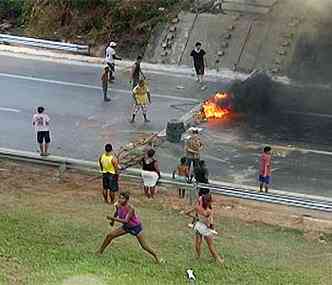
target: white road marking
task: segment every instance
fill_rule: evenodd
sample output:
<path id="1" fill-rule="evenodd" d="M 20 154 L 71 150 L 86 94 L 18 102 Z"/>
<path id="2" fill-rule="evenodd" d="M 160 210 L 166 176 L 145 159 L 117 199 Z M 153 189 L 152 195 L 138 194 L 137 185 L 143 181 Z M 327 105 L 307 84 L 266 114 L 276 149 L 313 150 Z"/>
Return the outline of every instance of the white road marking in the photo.
<path id="1" fill-rule="evenodd" d="M 285 111 L 284 113 L 297 115 L 304 116 L 320 117 L 323 118 L 332 118 L 332 114 L 319 113 L 307 112 L 288 111 Z"/>
<path id="2" fill-rule="evenodd" d="M 14 112 L 17 113 L 21 112 L 21 110 L 10 108 L 4 107 L 0 107 L 0 111 L 10 112 Z"/>
<path id="3" fill-rule="evenodd" d="M 92 89 L 95 90 L 101 90 L 101 87 L 92 85 L 78 83 L 62 81 L 47 79 L 40 78 L 27 76 L 19 75 L 14 74 L 0 73 L 0 77 L 4 77 L 17 79 L 33 81 L 59 85 L 75 87 Z M 199 100 L 191 98 L 173 96 L 153 93 L 153 97 L 158 98 L 164 99 L 168 99 L 180 101 L 195 102 L 199 102 Z M 122 93 L 130 94 L 130 90 L 112 88 L 110 89 L 115 92 Z"/>

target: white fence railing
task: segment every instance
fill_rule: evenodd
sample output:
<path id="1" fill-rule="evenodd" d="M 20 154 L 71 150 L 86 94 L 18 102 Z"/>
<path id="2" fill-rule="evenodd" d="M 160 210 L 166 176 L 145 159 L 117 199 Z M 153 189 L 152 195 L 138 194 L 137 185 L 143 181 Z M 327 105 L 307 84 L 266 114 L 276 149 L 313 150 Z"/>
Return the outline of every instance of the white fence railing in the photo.
<path id="1" fill-rule="evenodd" d="M 90 51 L 89 46 L 87 45 L 82 45 L 53 41 L 40 39 L 27 37 L 14 36 L 7 34 L 0 34 L 0 44 L 18 45 L 21 46 L 21 45 L 25 46 L 42 48 L 59 50 L 76 53 L 82 54 L 89 55 Z"/>
<path id="2" fill-rule="evenodd" d="M 209 188 L 212 193 L 231 197 L 256 201 L 261 202 L 277 204 L 302 208 L 332 213 L 332 200 L 327 198 L 325 199 L 291 194 L 265 193 L 259 193 L 250 189 L 250 187 L 242 186 L 234 186 L 221 182 L 214 181 L 212 184 L 189 184 L 173 179 L 171 174 L 166 173 L 162 173 L 160 183 L 166 185 L 184 188 L 190 190 L 190 199 L 192 203 L 198 188 L 202 187 Z M 56 156 L 42 157 L 37 153 L 0 148 L 0 158 L 13 160 L 24 161 L 58 167 L 61 175 L 67 169 L 87 170 L 91 172 L 98 173 L 98 168 L 96 162 L 87 161 Z M 122 172 L 120 176 L 142 180 L 141 179 L 141 169 L 130 168 Z"/>

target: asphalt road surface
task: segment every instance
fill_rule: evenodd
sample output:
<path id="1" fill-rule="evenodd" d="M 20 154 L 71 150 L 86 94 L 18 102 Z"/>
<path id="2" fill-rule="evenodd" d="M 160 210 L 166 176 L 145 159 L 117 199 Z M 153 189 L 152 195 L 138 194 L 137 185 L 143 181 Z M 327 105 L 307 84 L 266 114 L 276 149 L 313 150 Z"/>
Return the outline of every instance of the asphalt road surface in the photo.
<path id="1" fill-rule="evenodd" d="M 52 154 L 91 160 L 96 160 L 106 142 L 110 142 L 117 148 L 143 133 L 158 132 L 165 128 L 168 120 L 180 117 L 189 111 L 202 100 L 212 95 L 225 86 L 226 82 L 207 82 L 208 89 L 202 91 L 193 77 L 145 70 L 150 82 L 152 94 L 152 104 L 149 108 L 148 114 L 152 122 L 145 124 L 139 115 L 135 124 L 129 124 L 132 101 L 128 83 L 128 70 L 118 70 L 116 82 L 111 86 L 110 95 L 112 99 L 110 103 L 104 102 L 100 86 L 101 66 L 91 64 L 54 62 L 32 58 L 22 58 L 0 55 L 0 146 L 32 151 L 36 149 L 34 132 L 30 123 L 35 106 L 44 105 L 51 118 L 52 142 L 50 150 Z M 206 144 L 206 148 L 202 156 L 207 162 L 212 178 L 234 183 L 256 185 L 259 154 L 263 146 L 267 143 L 273 146 L 274 153 L 273 168 L 273 188 L 289 191 L 323 195 L 332 197 L 332 150 L 329 142 L 332 142 L 331 126 L 332 118 L 319 118 L 307 119 L 306 115 L 294 115 L 283 119 L 259 118 L 246 118 L 234 116 L 222 121 L 214 121 L 201 125 L 203 138 Z M 172 171 L 183 153 L 183 145 L 165 142 L 157 152 L 163 171 Z"/>

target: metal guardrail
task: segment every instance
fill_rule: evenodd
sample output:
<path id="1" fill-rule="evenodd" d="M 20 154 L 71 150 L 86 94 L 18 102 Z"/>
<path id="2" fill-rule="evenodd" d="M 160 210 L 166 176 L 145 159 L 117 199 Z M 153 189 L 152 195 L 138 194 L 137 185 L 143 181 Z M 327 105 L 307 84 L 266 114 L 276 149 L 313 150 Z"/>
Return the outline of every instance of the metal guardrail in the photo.
<path id="1" fill-rule="evenodd" d="M 26 37 L 14 36 L 7 34 L 0 34 L 0 43 L 6 44 L 17 45 L 21 45 L 40 48 L 53 49 L 71 52 L 88 55 L 90 54 L 90 50 L 88 45 L 80 45 L 76 44 L 59 42 L 34 38 Z"/>
<path id="2" fill-rule="evenodd" d="M 176 186 L 192 190 L 191 193 L 195 194 L 197 189 L 201 187 L 209 188 L 212 193 L 225 196 L 262 202 L 296 207 L 332 213 L 332 199 L 315 198 L 298 196 L 291 194 L 260 193 L 250 190 L 249 187 L 236 187 L 220 182 L 215 181 L 211 184 L 188 184 L 176 179 L 172 179 L 172 175 L 167 173 L 162 173 L 160 183 L 167 185 Z M 100 173 L 96 162 L 94 162 L 55 156 L 41 157 L 38 153 L 34 153 L 25 151 L 20 151 L 4 148 L 0 148 L 0 158 L 23 161 L 58 167 L 61 175 L 67 169 L 83 170 L 95 173 Z M 128 178 L 141 179 L 141 169 L 128 168 L 120 175 Z M 190 199 L 193 200 L 192 194 Z"/>

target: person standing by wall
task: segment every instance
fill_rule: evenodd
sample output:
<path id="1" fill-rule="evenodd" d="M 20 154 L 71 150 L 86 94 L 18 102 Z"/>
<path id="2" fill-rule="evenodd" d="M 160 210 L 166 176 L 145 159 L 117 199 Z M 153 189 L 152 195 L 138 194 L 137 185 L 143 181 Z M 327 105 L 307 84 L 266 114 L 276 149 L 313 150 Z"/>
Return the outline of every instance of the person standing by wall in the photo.
<path id="1" fill-rule="evenodd" d="M 265 146 L 263 152 L 261 155 L 260 160 L 259 183 L 260 183 L 260 192 L 263 192 L 263 186 L 266 193 L 268 192 L 268 189 L 271 182 L 271 169 L 272 159 L 271 150 L 272 150 L 270 146 Z"/>
<path id="2" fill-rule="evenodd" d="M 111 100 L 108 96 L 108 87 L 109 75 L 110 77 L 109 72 L 110 70 L 108 66 L 107 65 L 104 69 L 104 71 L 101 77 L 103 93 L 104 97 L 104 101 L 107 102 L 111 101 Z"/>
<path id="3" fill-rule="evenodd" d="M 109 67 L 110 68 L 109 73 L 109 79 L 110 81 L 114 81 L 115 65 L 115 60 L 122 60 L 122 58 L 116 55 L 116 52 L 114 48 L 118 45 L 115 42 L 111 41 L 109 45 L 106 49 L 105 59 L 106 63 Z"/>
<path id="4" fill-rule="evenodd" d="M 197 81 L 202 84 L 205 71 L 205 67 L 206 65 L 204 57 L 206 54 L 206 52 L 201 48 L 202 44 L 199 42 L 198 41 L 195 45 L 195 47 L 192 51 L 190 55 L 191 56 L 193 57 L 193 62 L 197 77 Z"/>
<path id="5" fill-rule="evenodd" d="M 146 79 L 141 69 L 142 56 L 138 56 L 136 61 L 132 67 L 131 72 L 132 89 L 134 89 L 138 84 L 141 79 Z M 142 75 L 142 78 L 141 77 Z"/>
<path id="6" fill-rule="evenodd" d="M 118 192 L 119 188 L 118 183 L 118 178 L 119 166 L 118 161 L 114 153 L 113 154 L 113 149 L 111 144 L 106 144 L 105 147 L 105 151 L 100 157 L 98 161 L 99 166 L 101 171 L 103 175 L 102 177 L 103 191 L 103 196 L 105 203 L 109 203 L 108 198 L 108 192 L 110 197 L 112 205 L 115 201 L 115 193 Z"/>
<path id="7" fill-rule="evenodd" d="M 40 154 L 41 156 L 45 156 L 49 155 L 48 151 L 49 143 L 51 142 L 50 135 L 50 131 L 49 126 L 50 120 L 49 116 L 45 113 L 45 108 L 41 106 L 40 105 L 37 109 L 37 113 L 33 115 L 32 122 L 32 124 L 35 128 L 36 135 L 37 137 L 37 141 L 39 145 L 40 149 Z"/>

